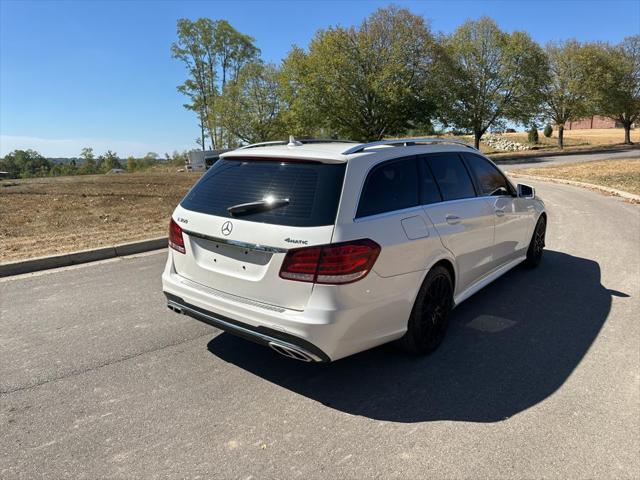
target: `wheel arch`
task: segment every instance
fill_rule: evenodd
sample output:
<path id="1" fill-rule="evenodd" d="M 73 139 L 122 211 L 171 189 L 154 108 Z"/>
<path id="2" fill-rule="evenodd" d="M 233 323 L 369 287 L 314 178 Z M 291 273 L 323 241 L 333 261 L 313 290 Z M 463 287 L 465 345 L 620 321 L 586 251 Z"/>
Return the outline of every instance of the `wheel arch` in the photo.
<path id="1" fill-rule="evenodd" d="M 449 273 L 451 277 L 454 295 L 455 297 L 457 290 L 456 291 L 457 283 L 457 270 L 455 261 L 452 257 L 442 254 L 432 260 L 424 271 L 420 282 L 419 287 L 416 291 L 413 301 L 414 303 L 421 288 L 428 274 L 434 267 L 439 266 L 443 266 Z"/>
<path id="2" fill-rule="evenodd" d="M 443 258 L 435 263 L 431 266 L 430 270 L 437 266 L 443 266 L 449 273 L 451 277 L 452 286 L 455 293 L 456 279 L 456 274 L 454 266 L 452 262 L 448 259 Z"/>

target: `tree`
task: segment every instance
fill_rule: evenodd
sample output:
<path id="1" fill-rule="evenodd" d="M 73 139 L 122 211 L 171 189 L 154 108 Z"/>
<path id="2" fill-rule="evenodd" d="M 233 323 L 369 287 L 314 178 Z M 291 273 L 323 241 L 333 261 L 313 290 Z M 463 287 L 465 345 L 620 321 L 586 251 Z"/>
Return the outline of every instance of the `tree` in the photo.
<path id="1" fill-rule="evenodd" d="M 575 121 L 589 114 L 589 95 L 587 83 L 583 46 L 575 40 L 571 40 L 561 43 L 547 43 L 545 50 L 548 62 L 549 80 L 543 90 L 544 96 L 542 107 L 543 116 L 557 125 L 558 131 L 558 145 L 561 150 L 564 146 L 563 137 L 565 123 Z"/>
<path id="2" fill-rule="evenodd" d="M 219 59 L 221 74 L 221 90 L 225 87 L 230 73 L 232 81 L 237 77 L 241 68 L 248 62 L 256 59 L 259 53 L 259 49 L 255 47 L 253 38 L 237 31 L 225 20 L 215 21 L 214 32 L 215 51 L 218 55 Z"/>
<path id="3" fill-rule="evenodd" d="M 146 169 L 150 167 L 158 161 L 159 154 L 153 152 L 149 152 L 142 158 L 136 160 L 136 170 Z"/>
<path id="4" fill-rule="evenodd" d="M 541 97 L 541 89 L 547 83 L 544 52 L 526 33 L 516 31 L 511 34 L 501 31 L 492 19 L 484 17 L 477 21 L 467 21 L 451 35 L 444 39 L 444 55 L 438 64 L 439 80 L 440 120 L 446 125 L 452 125 L 462 130 L 473 131 L 475 147 L 479 147 L 480 138 L 491 126 L 505 119 L 526 123 L 538 113 Z"/>
<path id="5" fill-rule="evenodd" d="M 137 163 L 136 159 L 132 156 L 129 156 L 127 159 L 127 170 L 130 172 L 132 172 L 136 170 L 137 168 Z"/>
<path id="6" fill-rule="evenodd" d="M 80 173 L 85 174 L 91 174 L 96 173 L 97 169 L 97 165 L 95 160 L 95 156 L 92 148 L 88 147 L 84 147 L 81 151 L 80 156 L 83 160 L 83 164 L 80 168 Z"/>
<path id="7" fill-rule="evenodd" d="M 122 166 L 118 158 L 117 154 L 109 150 L 104 154 L 99 157 L 98 168 L 103 172 L 107 172 L 115 168 L 121 169 Z"/>
<path id="8" fill-rule="evenodd" d="M 190 77 L 183 84 L 178 87 L 179 91 L 188 97 L 192 102 L 183 106 L 197 112 L 200 121 L 205 127 L 214 146 L 215 146 L 215 124 L 211 124 L 209 113 L 213 109 L 216 95 L 216 60 L 213 41 L 213 23 L 210 19 L 200 18 L 194 22 L 187 19 L 178 19 L 177 28 L 178 41 L 172 44 L 171 51 L 173 57 L 182 61 L 185 65 Z"/>
<path id="9" fill-rule="evenodd" d="M 55 176 L 65 176 L 74 175 L 78 173 L 78 169 L 76 167 L 73 163 L 66 164 L 62 163 L 55 163 L 51 168 L 48 175 Z"/>
<path id="10" fill-rule="evenodd" d="M 184 166 L 186 162 L 187 158 L 187 152 L 182 152 L 174 151 L 171 155 L 164 153 L 168 163 L 175 166 Z"/>
<path id="11" fill-rule="evenodd" d="M 178 40 L 172 44 L 171 51 L 173 57 L 184 62 L 190 77 L 177 89 L 190 99 L 184 107 L 197 113 L 201 131 L 201 139 L 198 143 L 204 144 L 204 131 L 208 134 L 213 148 L 220 148 L 225 140 L 223 130 L 219 122 L 218 100 L 221 92 L 228 81 L 234 79 L 242 66 L 257 57 L 259 50 L 254 46 L 252 38 L 237 31 L 226 20 L 213 21 L 207 18 L 200 18 L 195 21 L 180 19 L 177 23 Z"/>
<path id="12" fill-rule="evenodd" d="M 289 118 L 296 127 L 311 127 L 315 130 L 326 129 L 333 133 L 354 139 L 369 140 L 400 134 L 420 123 L 428 121 L 433 111 L 433 104 L 429 87 L 430 71 L 434 58 L 435 41 L 423 19 L 402 8 L 391 7 L 377 10 L 357 27 L 346 28 L 334 27 L 317 33 L 306 52 L 295 47 L 285 60 L 283 70 L 284 97 L 292 111 Z"/>
<path id="13" fill-rule="evenodd" d="M 220 103 L 221 113 L 221 122 L 232 135 L 243 142 L 251 143 L 284 138 L 286 133 L 281 116 L 284 105 L 279 93 L 279 72 L 274 65 L 255 62 L 243 67 L 235 80 L 226 86 Z"/>
<path id="14" fill-rule="evenodd" d="M 282 64 L 279 77 L 279 91 L 283 102 L 286 106 L 281 113 L 282 120 L 286 126 L 288 134 L 316 138 L 330 137 L 333 133 L 325 131 L 327 122 L 321 122 L 315 109 L 307 100 L 312 95 L 305 87 L 305 81 L 310 76 L 306 54 L 302 48 L 294 46 Z"/>
<path id="15" fill-rule="evenodd" d="M 8 178 L 26 178 L 49 175 L 50 171 L 53 167 L 53 163 L 45 158 L 36 151 L 30 149 L 26 150 L 16 150 L 6 155 L 0 162 L 0 170 L 8 172 Z"/>
<path id="16" fill-rule="evenodd" d="M 552 136 L 553 132 L 553 127 L 549 124 L 547 124 L 544 129 L 543 133 L 546 138 L 550 138 Z"/>
<path id="17" fill-rule="evenodd" d="M 528 131 L 528 142 L 532 144 L 537 144 L 539 141 L 539 136 L 537 126 L 534 122 Z"/>
<path id="18" fill-rule="evenodd" d="M 640 119 L 640 35 L 635 35 L 624 39 L 622 43 L 616 46 L 611 46 L 607 44 L 591 44 L 587 50 L 588 59 L 587 68 L 590 88 L 593 98 L 593 105 L 595 113 L 608 117 L 623 125 L 625 134 L 624 143 L 631 144 L 630 133 L 631 127 L 636 120 Z"/>

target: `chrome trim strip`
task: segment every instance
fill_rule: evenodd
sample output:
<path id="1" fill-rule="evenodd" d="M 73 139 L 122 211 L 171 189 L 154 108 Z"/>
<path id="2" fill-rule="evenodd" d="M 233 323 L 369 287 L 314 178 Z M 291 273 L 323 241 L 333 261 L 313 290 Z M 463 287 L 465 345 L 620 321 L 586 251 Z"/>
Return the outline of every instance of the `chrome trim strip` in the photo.
<path id="1" fill-rule="evenodd" d="M 225 239 L 210 236 L 183 229 L 183 233 L 194 237 L 212 241 L 217 243 L 229 245 L 250 250 L 274 253 L 286 253 L 288 249 L 244 242 L 235 240 Z"/>
<path id="2" fill-rule="evenodd" d="M 189 288 L 204 292 L 208 295 L 218 297 L 230 301 L 241 304 L 255 307 L 279 313 L 283 313 L 287 310 L 281 307 L 238 296 L 214 289 L 205 285 L 198 283 L 176 274 L 176 276 L 179 282 Z"/>
<path id="3" fill-rule="evenodd" d="M 514 198 L 516 197 L 506 196 L 478 196 L 459 199 L 442 201 L 410 207 L 403 209 L 384 212 L 377 214 L 360 217 L 354 217 L 353 222 L 358 223 L 364 221 L 375 220 L 379 218 L 383 218 L 388 216 L 412 213 L 414 211 L 418 211 L 430 208 L 429 207 L 454 204 L 471 201 L 484 201 L 492 199 L 505 198 Z"/>
<path id="4" fill-rule="evenodd" d="M 418 206 L 408 207 L 403 209 L 390 211 L 359 217 L 355 217 L 353 220 L 354 223 L 359 223 L 364 221 L 375 220 L 386 217 L 395 215 L 410 214 L 410 213 L 422 211 L 424 205 L 416 205 Z"/>
<path id="5" fill-rule="evenodd" d="M 268 344 L 271 343 L 296 351 L 300 352 L 317 362 L 321 362 L 323 360 L 316 355 L 300 347 L 276 338 L 233 324 L 227 322 L 219 318 L 190 308 L 172 300 L 168 300 L 168 306 L 172 307 L 175 309 L 180 309 L 183 313 L 188 311 L 197 316 L 201 316 L 209 319 L 211 321 L 223 325 L 227 330 L 239 332 L 245 335 L 254 337 L 260 339 Z"/>
<path id="6" fill-rule="evenodd" d="M 435 137 L 437 138 L 410 138 L 390 140 L 384 140 L 360 144 L 350 148 L 342 152 L 343 155 L 348 155 L 358 153 L 368 148 L 387 145 L 396 145 L 411 146 L 417 144 L 421 144 L 440 143 L 460 145 L 478 151 L 475 147 L 465 142 Z"/>

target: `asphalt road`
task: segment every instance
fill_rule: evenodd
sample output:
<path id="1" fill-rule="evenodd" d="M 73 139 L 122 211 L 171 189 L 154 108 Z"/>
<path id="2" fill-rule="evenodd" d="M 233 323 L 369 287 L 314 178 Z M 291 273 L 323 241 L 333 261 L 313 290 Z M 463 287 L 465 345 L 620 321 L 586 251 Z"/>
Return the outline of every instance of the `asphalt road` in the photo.
<path id="1" fill-rule="evenodd" d="M 494 161 L 504 170 L 524 168 L 533 168 L 569 164 L 590 161 L 613 160 L 617 160 L 633 158 L 640 158 L 640 148 L 634 147 L 631 149 L 620 151 L 614 151 L 587 153 L 564 155 L 552 155 L 540 157 L 526 158 L 499 159 Z"/>
<path id="2" fill-rule="evenodd" d="M 104 478 L 108 477 L 253 478 L 640 478 L 640 208 L 600 194 L 564 185 L 533 183 L 547 203 L 550 220 L 547 251 L 540 267 L 533 271 L 515 269 L 456 309 L 446 342 L 433 356 L 421 359 L 407 358 L 389 345 L 327 365 L 309 365 L 285 359 L 266 349 L 168 311 L 159 287 L 165 253 L 126 258 L 0 281 L 0 478 Z"/>

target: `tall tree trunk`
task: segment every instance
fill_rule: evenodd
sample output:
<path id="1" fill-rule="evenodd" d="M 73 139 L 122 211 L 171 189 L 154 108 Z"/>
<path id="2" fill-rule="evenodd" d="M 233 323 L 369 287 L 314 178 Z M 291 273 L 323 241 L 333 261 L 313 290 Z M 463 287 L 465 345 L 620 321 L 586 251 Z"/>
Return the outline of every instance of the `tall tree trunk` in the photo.
<path id="1" fill-rule="evenodd" d="M 625 138 L 624 143 L 627 144 L 631 144 L 630 134 L 631 122 L 625 121 L 623 124 L 625 134 Z"/>
<path id="2" fill-rule="evenodd" d="M 564 148 L 564 124 L 559 124 L 558 127 L 558 145 L 561 150 Z"/>
<path id="3" fill-rule="evenodd" d="M 211 144 L 212 150 L 218 149 L 217 148 L 217 144 L 215 136 L 215 134 L 210 128 L 209 130 L 209 136 Z"/>
<path id="4" fill-rule="evenodd" d="M 480 140 L 484 132 L 483 132 L 479 130 L 475 130 L 474 133 L 474 144 L 475 148 L 479 150 L 480 146 Z"/>
<path id="5" fill-rule="evenodd" d="M 201 140 L 201 142 L 202 150 L 205 151 L 206 150 L 205 141 L 205 130 L 204 121 L 205 123 L 204 113 L 202 109 L 201 108 L 199 117 L 200 117 Z"/>

